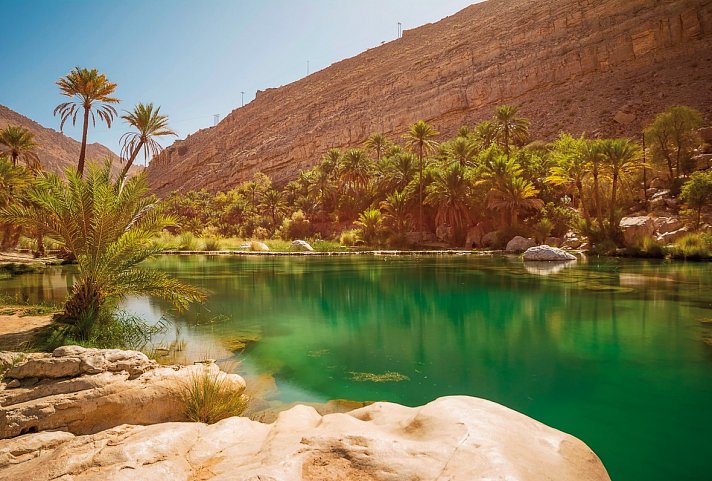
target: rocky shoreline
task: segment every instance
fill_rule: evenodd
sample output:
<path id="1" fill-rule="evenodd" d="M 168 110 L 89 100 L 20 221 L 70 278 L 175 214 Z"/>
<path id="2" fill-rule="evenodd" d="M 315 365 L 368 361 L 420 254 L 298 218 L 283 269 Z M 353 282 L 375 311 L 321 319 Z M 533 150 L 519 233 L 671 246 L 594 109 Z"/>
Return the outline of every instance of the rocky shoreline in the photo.
<path id="1" fill-rule="evenodd" d="M 347 413 L 321 415 L 311 406 L 298 405 L 280 413 L 271 424 L 255 421 L 245 417 L 230 417 L 211 425 L 186 422 L 176 394 L 183 381 L 197 370 L 218 369 L 214 364 L 186 366 L 161 366 L 137 351 L 87 349 L 76 346 L 64 346 L 49 354 L 1 353 L 0 358 L 6 369 L 0 389 L 0 478 L 18 481 L 80 480 L 270 480 L 274 481 L 442 479 L 601 480 L 610 479 L 600 459 L 582 441 L 493 402 L 465 396 L 444 397 L 415 409 L 381 401 Z M 244 387 L 242 377 L 221 373 L 235 383 Z"/>

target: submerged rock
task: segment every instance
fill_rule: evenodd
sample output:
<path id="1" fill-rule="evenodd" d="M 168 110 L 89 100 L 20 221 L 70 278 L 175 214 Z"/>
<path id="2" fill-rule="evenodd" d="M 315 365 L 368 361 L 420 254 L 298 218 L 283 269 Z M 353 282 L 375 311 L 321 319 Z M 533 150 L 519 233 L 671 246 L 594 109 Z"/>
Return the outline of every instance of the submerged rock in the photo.
<path id="1" fill-rule="evenodd" d="M 524 261 L 567 261 L 576 260 L 575 256 L 559 248 L 546 245 L 541 245 L 528 248 L 523 255 Z"/>
<path id="2" fill-rule="evenodd" d="M 51 430 L 68 431 L 75 434 L 89 434 L 124 424 L 148 424 L 186 420 L 180 400 L 181 391 L 192 378 L 205 370 L 229 377 L 229 381 L 237 387 L 244 387 L 244 380 L 238 375 L 220 374 L 217 365 L 180 367 L 176 366 L 163 367 L 147 358 L 143 353 L 132 351 L 88 349 L 77 346 L 66 346 L 57 349 L 51 354 L 30 357 L 7 370 L 3 377 L 12 381 L 0 388 L 0 440 L 32 432 Z"/>
<path id="3" fill-rule="evenodd" d="M 66 433 L 36 433 L 5 441 L 0 444 L 0 478 L 16 481 L 46 481 L 56 479 L 71 479 L 75 481 L 194 479 L 272 480 L 277 481 L 443 479 L 466 481 L 481 479 L 500 479 L 568 481 L 572 480 L 605 481 L 610 479 L 599 458 L 580 440 L 493 402 L 465 396 L 443 397 L 421 407 L 412 408 L 381 402 L 344 414 L 319 415 L 314 408 L 300 405 L 279 414 L 274 424 L 265 424 L 240 417 L 229 418 L 212 425 L 196 423 L 174 423 L 146 426 L 121 426 L 93 435 L 76 437 Z"/>

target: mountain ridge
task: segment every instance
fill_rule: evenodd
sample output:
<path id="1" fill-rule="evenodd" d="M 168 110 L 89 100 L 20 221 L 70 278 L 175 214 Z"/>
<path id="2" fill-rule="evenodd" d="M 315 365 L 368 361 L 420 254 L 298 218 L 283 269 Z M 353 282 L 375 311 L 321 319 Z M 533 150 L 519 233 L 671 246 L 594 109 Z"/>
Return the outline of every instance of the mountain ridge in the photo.
<path id="1" fill-rule="evenodd" d="M 229 113 L 217 126 L 204 129 L 168 147 L 147 168 L 152 189 L 161 195 L 173 190 L 225 190 L 261 171 L 280 183 L 294 177 L 299 170 L 313 166 L 328 149 L 359 146 L 371 132 L 383 132 L 396 141 L 416 119 L 425 119 L 444 135 L 452 135 L 462 124 L 473 124 L 490 117 L 496 104 L 509 103 L 520 106 L 521 114 L 531 119 L 533 138 L 552 139 L 560 130 L 589 134 L 638 136 L 644 125 L 669 105 L 686 104 L 702 110 L 709 119 L 712 99 L 706 79 L 712 78 L 712 0 L 631 0 L 623 3 L 617 0 L 489 0 L 468 7 L 440 21 L 405 31 L 403 37 L 339 62 L 288 85 L 259 92 L 254 101 Z"/>

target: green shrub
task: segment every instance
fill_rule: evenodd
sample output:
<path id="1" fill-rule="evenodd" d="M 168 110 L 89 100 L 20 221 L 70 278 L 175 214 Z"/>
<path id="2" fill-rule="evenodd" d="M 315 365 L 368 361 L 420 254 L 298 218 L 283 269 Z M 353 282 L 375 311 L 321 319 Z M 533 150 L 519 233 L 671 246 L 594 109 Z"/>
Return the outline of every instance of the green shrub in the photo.
<path id="1" fill-rule="evenodd" d="M 253 232 L 253 237 L 259 240 L 264 240 L 268 238 L 269 237 L 269 233 L 267 229 L 261 226 L 256 228 L 255 228 Z"/>
<path id="2" fill-rule="evenodd" d="M 693 260 L 706 259 L 712 258 L 712 241 L 708 235 L 697 233 L 690 233 L 677 240 L 672 250 L 673 257 Z"/>
<path id="3" fill-rule="evenodd" d="M 280 237 L 285 240 L 304 239 L 310 234 L 311 228 L 309 220 L 307 220 L 303 210 L 297 210 L 292 214 L 290 218 L 284 219 L 280 231 Z"/>
<path id="4" fill-rule="evenodd" d="M 228 417 L 239 416 L 245 411 L 249 400 L 244 393 L 244 385 L 238 384 L 223 372 L 204 367 L 200 373 L 193 374 L 180 393 L 180 397 L 186 418 L 191 421 L 212 424 Z"/>
<path id="5" fill-rule="evenodd" d="M 637 245 L 626 247 L 625 254 L 634 257 L 657 258 L 663 258 L 667 255 L 663 245 L 654 238 L 646 235 Z"/>
<path id="6" fill-rule="evenodd" d="M 177 244 L 176 246 L 177 250 L 183 250 L 190 251 L 197 250 L 197 242 L 194 236 L 191 232 L 184 232 L 179 235 L 177 240 Z"/>
<path id="7" fill-rule="evenodd" d="M 342 246 L 346 246 L 351 247 L 357 245 L 359 241 L 358 230 L 354 229 L 342 232 L 339 238 L 339 242 Z"/>
<path id="8" fill-rule="evenodd" d="M 215 237 L 209 237 L 204 240 L 205 250 L 208 251 L 216 251 L 220 250 L 221 246 L 221 242 L 219 238 Z"/>

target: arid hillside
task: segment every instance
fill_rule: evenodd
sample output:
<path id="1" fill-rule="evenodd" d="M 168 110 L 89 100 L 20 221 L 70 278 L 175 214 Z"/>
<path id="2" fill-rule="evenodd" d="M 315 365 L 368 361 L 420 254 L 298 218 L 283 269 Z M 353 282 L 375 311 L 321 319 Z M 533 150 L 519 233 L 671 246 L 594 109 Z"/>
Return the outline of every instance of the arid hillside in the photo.
<path id="1" fill-rule="evenodd" d="M 255 101 L 234 111 L 215 127 L 203 130 L 173 144 L 149 165 L 149 178 L 154 190 L 162 195 L 172 190 L 226 190 L 260 170 L 279 182 L 293 178 L 298 170 L 315 164 L 330 147 L 358 146 L 372 132 L 381 131 L 396 140 L 411 123 L 421 118 L 433 124 L 441 133 L 451 135 L 463 124 L 473 124 L 491 116 L 495 105 L 507 103 L 519 106 L 522 115 L 531 118 L 533 137 L 549 139 L 562 130 L 595 134 L 636 136 L 654 114 L 673 104 L 687 104 L 702 110 L 709 121 L 712 117 L 712 0 L 487 0 L 440 21 L 405 32 L 402 38 L 342 61 L 291 84 L 259 93 Z"/>
<path id="2" fill-rule="evenodd" d="M 44 170 L 60 173 L 68 166 L 76 166 L 81 148 L 81 143 L 53 129 L 46 128 L 30 119 L 0 104 L 0 129 L 10 125 L 18 125 L 28 129 L 34 134 L 37 145 L 37 153 Z M 118 156 L 102 144 L 94 143 L 87 146 L 87 160 L 93 162 L 103 162 L 108 156 L 113 162 L 113 170 L 120 171 L 120 165 Z"/>

